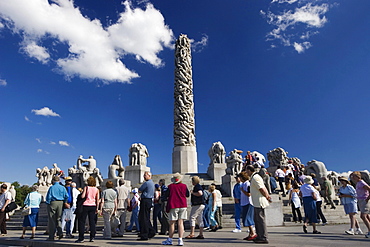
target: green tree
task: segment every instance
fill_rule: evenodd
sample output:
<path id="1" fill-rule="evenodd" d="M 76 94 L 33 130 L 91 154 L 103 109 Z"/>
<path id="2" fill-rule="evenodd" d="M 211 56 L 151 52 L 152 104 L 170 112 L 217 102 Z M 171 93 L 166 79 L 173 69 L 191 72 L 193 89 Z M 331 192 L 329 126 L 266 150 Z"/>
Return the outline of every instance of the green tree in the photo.
<path id="1" fill-rule="evenodd" d="M 28 193 L 31 192 L 32 188 L 27 185 L 20 185 L 19 182 L 16 181 L 11 184 L 14 188 L 16 192 L 15 200 L 16 204 L 22 207 L 24 206 L 24 201 Z"/>

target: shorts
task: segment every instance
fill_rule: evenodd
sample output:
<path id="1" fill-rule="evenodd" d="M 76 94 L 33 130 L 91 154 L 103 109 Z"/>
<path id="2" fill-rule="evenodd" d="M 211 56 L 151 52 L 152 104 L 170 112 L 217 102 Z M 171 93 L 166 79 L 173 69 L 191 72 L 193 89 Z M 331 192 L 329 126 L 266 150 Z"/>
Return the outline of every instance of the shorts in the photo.
<path id="1" fill-rule="evenodd" d="M 358 207 L 361 213 L 364 214 L 369 214 L 370 212 L 370 201 L 366 202 L 366 200 L 364 199 L 358 199 Z"/>
<path id="2" fill-rule="evenodd" d="M 176 220 L 181 219 L 186 220 L 187 218 L 187 208 L 173 208 L 175 209 L 170 209 L 169 216 L 169 220 L 172 221 L 178 221 Z"/>
<path id="3" fill-rule="evenodd" d="M 357 204 L 356 202 L 351 202 L 353 203 L 344 204 L 344 206 L 343 204 L 344 208 L 346 214 L 353 213 L 357 213 Z"/>
<path id="4" fill-rule="evenodd" d="M 190 220 L 189 218 L 191 226 L 195 226 L 197 221 L 199 227 L 204 227 L 203 218 L 203 213 L 205 206 L 204 204 L 200 205 L 196 205 L 191 207 Z"/>

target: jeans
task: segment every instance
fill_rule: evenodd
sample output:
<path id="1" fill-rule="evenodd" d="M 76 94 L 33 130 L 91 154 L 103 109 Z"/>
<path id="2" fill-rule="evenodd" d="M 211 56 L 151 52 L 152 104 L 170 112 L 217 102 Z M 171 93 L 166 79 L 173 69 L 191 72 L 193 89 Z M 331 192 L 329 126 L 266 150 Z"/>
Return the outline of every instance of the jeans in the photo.
<path id="1" fill-rule="evenodd" d="M 240 222 L 241 216 L 241 207 L 240 203 L 235 203 L 234 205 L 235 217 L 235 221 L 236 229 L 237 229 L 241 230 L 241 226 Z"/>
<path id="2" fill-rule="evenodd" d="M 130 230 L 130 232 L 133 228 L 134 224 L 136 225 L 136 229 L 139 233 L 140 229 L 140 227 L 138 217 L 139 211 L 139 207 L 135 207 L 132 211 L 131 217 L 130 220 L 130 225 L 128 226 L 128 230 Z"/>
<path id="3" fill-rule="evenodd" d="M 96 216 L 96 211 L 97 207 L 95 206 L 83 206 L 83 210 L 82 214 L 78 220 L 78 224 L 79 236 L 78 240 L 84 240 L 85 224 L 87 216 L 88 216 L 90 229 L 90 239 L 91 239 L 95 238 L 96 230 L 96 220 L 95 222 Z"/>

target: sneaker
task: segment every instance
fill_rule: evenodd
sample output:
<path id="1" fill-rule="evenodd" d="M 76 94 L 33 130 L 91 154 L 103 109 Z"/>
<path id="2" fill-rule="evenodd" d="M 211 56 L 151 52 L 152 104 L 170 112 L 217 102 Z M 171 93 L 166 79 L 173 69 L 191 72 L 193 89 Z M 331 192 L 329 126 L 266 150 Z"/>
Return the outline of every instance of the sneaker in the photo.
<path id="1" fill-rule="evenodd" d="M 168 239 L 164 241 L 163 240 L 162 245 L 173 245 L 172 240 Z"/>
<path id="2" fill-rule="evenodd" d="M 363 233 L 361 229 L 357 229 L 359 230 L 356 230 L 355 234 L 358 235 L 363 235 Z"/>
<path id="3" fill-rule="evenodd" d="M 327 224 L 327 222 L 323 223 L 322 222 L 322 226 L 328 225 Z"/>
<path id="4" fill-rule="evenodd" d="M 353 235 L 356 233 L 352 230 L 354 229 L 351 229 L 344 232 L 349 235 Z"/>
<path id="5" fill-rule="evenodd" d="M 368 232 L 365 236 L 366 238 L 370 238 L 370 232 Z"/>
<path id="6" fill-rule="evenodd" d="M 182 239 L 178 239 L 178 244 L 176 245 L 180 246 L 183 246 L 184 244 Z"/>
<path id="7" fill-rule="evenodd" d="M 239 229 L 235 229 L 231 232 L 236 233 L 238 233 L 243 232 Z"/>

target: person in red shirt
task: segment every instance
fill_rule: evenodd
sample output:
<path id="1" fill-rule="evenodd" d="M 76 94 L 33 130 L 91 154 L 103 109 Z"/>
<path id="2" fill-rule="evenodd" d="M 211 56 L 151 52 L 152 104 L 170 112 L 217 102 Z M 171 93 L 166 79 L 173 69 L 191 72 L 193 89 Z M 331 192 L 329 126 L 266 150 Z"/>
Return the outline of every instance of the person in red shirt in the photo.
<path id="1" fill-rule="evenodd" d="M 169 236 L 166 240 L 162 242 L 162 245 L 172 245 L 172 239 L 174 234 L 175 228 L 175 223 L 178 222 L 178 235 L 179 233 L 178 245 L 181 246 L 184 244 L 182 239 L 184 231 L 184 226 L 183 221 L 187 219 L 187 198 L 190 194 L 188 189 L 186 185 L 182 183 L 182 175 L 177 173 L 173 175 L 172 181 L 173 183 L 168 186 L 167 194 L 168 196 L 167 208 L 167 212 L 169 212 L 169 218 L 170 222 L 169 229 Z"/>

